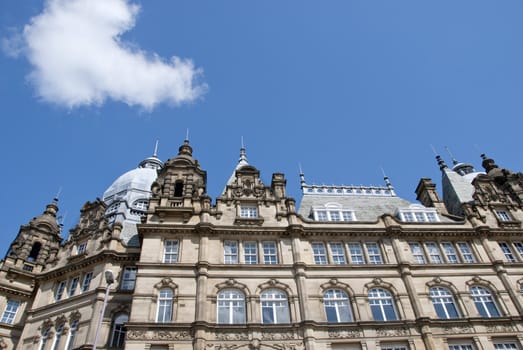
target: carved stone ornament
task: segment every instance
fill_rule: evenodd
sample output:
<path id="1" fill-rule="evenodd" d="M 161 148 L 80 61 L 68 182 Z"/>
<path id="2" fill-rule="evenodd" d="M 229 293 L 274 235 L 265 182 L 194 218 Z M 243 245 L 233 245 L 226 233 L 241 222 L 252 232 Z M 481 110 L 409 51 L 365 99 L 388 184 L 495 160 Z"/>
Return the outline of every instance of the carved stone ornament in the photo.
<path id="1" fill-rule="evenodd" d="M 489 333 L 509 333 L 513 332 L 513 328 L 512 325 L 508 324 L 499 324 L 495 325 L 489 325 L 486 327 L 486 331 Z"/>
<path id="2" fill-rule="evenodd" d="M 136 330 L 132 330 L 127 332 L 126 338 L 130 340 L 191 340 L 192 338 L 188 331 L 162 331 L 164 330 L 156 331 L 148 331 Z"/>
<path id="3" fill-rule="evenodd" d="M 228 332 L 216 332 L 215 337 L 218 340 L 246 340 L 250 339 L 248 333 L 244 332 L 234 332 L 236 333 Z"/>
<path id="4" fill-rule="evenodd" d="M 275 349 L 280 350 L 302 350 L 305 348 L 304 347 L 303 343 L 280 343 L 276 344 L 266 345 Z"/>
<path id="5" fill-rule="evenodd" d="M 410 334 L 408 328 L 404 327 L 400 327 L 396 328 L 380 328 L 376 329 L 376 332 L 377 336 L 384 337 L 406 336 Z"/>
<path id="6" fill-rule="evenodd" d="M 362 336 L 362 333 L 360 329 L 344 330 L 331 329 L 329 330 L 328 331 L 328 336 L 331 338 L 358 338 Z"/>
<path id="7" fill-rule="evenodd" d="M 475 331 L 469 326 L 450 326 L 444 328 L 444 332 L 447 334 L 457 334 L 472 333 Z"/>
<path id="8" fill-rule="evenodd" d="M 0 349 L 4 349 L 7 348 L 7 344 L 5 342 L 3 337 L 0 337 Z"/>
<path id="9" fill-rule="evenodd" d="M 208 349 L 219 350 L 234 350 L 244 345 L 232 344 L 222 344 L 224 343 L 217 344 L 210 343 L 206 344 L 206 346 Z"/>
<path id="10" fill-rule="evenodd" d="M 263 331 L 262 334 L 262 340 L 288 340 L 295 339 L 296 335 L 291 331 L 287 332 L 275 331 Z"/>

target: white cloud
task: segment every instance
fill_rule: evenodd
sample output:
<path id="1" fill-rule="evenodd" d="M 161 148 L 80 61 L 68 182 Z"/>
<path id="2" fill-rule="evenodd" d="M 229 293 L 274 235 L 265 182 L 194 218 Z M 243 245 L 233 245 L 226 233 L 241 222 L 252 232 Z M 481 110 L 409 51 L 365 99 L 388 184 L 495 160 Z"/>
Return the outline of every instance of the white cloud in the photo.
<path id="1" fill-rule="evenodd" d="M 34 68 L 28 77 L 36 88 L 38 94 L 43 100 L 69 107 L 88 105 L 101 105 L 107 98 L 133 105 L 138 105 L 149 110 L 153 108 L 159 103 L 166 102 L 176 105 L 195 100 L 207 90 L 206 84 L 200 81 L 202 70 L 194 67 L 192 61 L 173 56 L 168 62 L 154 54 L 144 52 L 122 42 L 121 35 L 133 27 L 140 7 L 125 0 L 48 0 L 43 12 L 32 19 L 23 31 L 24 53 Z M 16 49 L 4 44 L 8 52 L 15 53 Z"/>

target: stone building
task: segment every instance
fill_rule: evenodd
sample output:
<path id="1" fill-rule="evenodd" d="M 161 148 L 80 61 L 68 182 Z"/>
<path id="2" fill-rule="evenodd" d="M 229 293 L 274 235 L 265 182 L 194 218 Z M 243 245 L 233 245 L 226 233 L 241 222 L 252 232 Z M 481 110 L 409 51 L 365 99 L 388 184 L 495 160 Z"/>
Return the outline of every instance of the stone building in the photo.
<path id="1" fill-rule="evenodd" d="M 523 349 L 523 242 L 522 227 L 523 174 L 498 167 L 493 160 L 483 156 L 484 173 L 476 171 L 471 164 L 454 161 L 451 169 L 438 155 L 437 160 L 442 173 L 442 200 L 431 180 L 423 177 L 416 188 L 418 204 L 399 198 L 387 177 L 384 186 L 311 186 L 300 173 L 302 196 L 299 207 L 287 194 L 284 174 L 274 173 L 270 184 L 262 183 L 259 170 L 248 162 L 244 149 L 222 193 L 214 201 L 206 193 L 207 174 L 193 156 L 193 148 L 185 140 L 176 156 L 163 163 L 154 155 L 116 180 L 100 199 L 84 204 L 79 222 L 64 241 L 56 217 L 58 201 L 51 202 L 42 214 L 23 226 L 0 265 L 0 348 L 28 350 L 113 349 L 196 350 L 440 350 L 488 350 Z"/>

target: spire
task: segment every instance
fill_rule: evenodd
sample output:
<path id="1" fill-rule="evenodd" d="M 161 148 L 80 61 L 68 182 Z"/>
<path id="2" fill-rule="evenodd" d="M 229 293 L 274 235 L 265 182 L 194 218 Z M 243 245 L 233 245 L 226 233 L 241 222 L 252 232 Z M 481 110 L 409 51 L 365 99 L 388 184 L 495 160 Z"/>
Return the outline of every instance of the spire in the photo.
<path id="1" fill-rule="evenodd" d="M 236 167 L 236 170 L 245 165 L 249 165 L 246 154 L 246 149 L 245 149 L 243 136 L 242 135 L 241 140 L 240 156 L 238 164 Z"/>
<path id="2" fill-rule="evenodd" d="M 158 138 L 155 143 L 154 151 L 152 156 L 147 158 L 143 160 L 139 163 L 138 168 L 142 168 L 161 169 L 163 166 L 163 162 L 157 157 L 159 141 Z"/>
<path id="3" fill-rule="evenodd" d="M 302 190 L 303 188 L 306 184 L 305 178 L 302 168 L 301 163 L 297 164 L 299 165 L 299 169 L 300 183 Z"/>
<path id="4" fill-rule="evenodd" d="M 382 166 L 381 169 L 384 179 L 386 185 L 389 190 L 393 191 L 394 189 L 389 178 L 386 174 Z"/>
<path id="5" fill-rule="evenodd" d="M 436 157 L 435 157 L 439 166 L 440 170 L 442 170 L 448 168 L 448 167 L 445 163 L 443 159 L 442 159 L 440 155 L 436 155 Z"/>
<path id="6" fill-rule="evenodd" d="M 157 138 L 155 145 L 154 151 L 153 153 L 153 157 L 157 157 L 158 149 L 159 140 Z"/>
<path id="7" fill-rule="evenodd" d="M 187 129 L 186 137 L 183 144 L 179 147 L 179 154 L 177 155 L 187 155 L 191 157 L 192 157 L 192 148 L 189 144 L 189 130 Z"/>
<path id="8" fill-rule="evenodd" d="M 453 165 L 457 165 L 459 162 L 455 159 L 447 146 L 445 146 L 445 148 L 447 152 L 451 158 L 453 163 Z"/>

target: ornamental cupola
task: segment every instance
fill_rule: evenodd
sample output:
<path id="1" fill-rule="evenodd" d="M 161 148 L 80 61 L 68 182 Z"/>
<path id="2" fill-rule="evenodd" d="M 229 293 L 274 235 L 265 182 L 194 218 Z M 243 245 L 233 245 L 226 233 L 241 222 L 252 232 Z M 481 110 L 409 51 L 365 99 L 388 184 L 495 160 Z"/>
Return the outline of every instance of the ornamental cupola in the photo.
<path id="1" fill-rule="evenodd" d="M 20 231 L 10 247 L 5 260 L 6 265 L 13 265 L 27 272 L 38 272 L 45 269 L 46 265 L 55 261 L 62 240 L 61 233 L 61 226 L 58 222 L 57 218 L 58 206 L 58 200 L 56 197 L 52 202 L 47 205 L 42 215 L 34 218 L 26 225 L 21 226 Z"/>
<path id="2" fill-rule="evenodd" d="M 187 222 L 193 214 L 198 214 L 201 209 L 201 203 L 204 198 L 209 198 L 206 194 L 206 184 L 207 176 L 206 171 L 201 169 L 199 162 L 193 158 L 193 150 L 187 138 L 179 148 L 177 156 L 166 161 L 151 189 L 152 193 L 148 213 L 148 221 L 160 221 L 169 220 Z"/>

